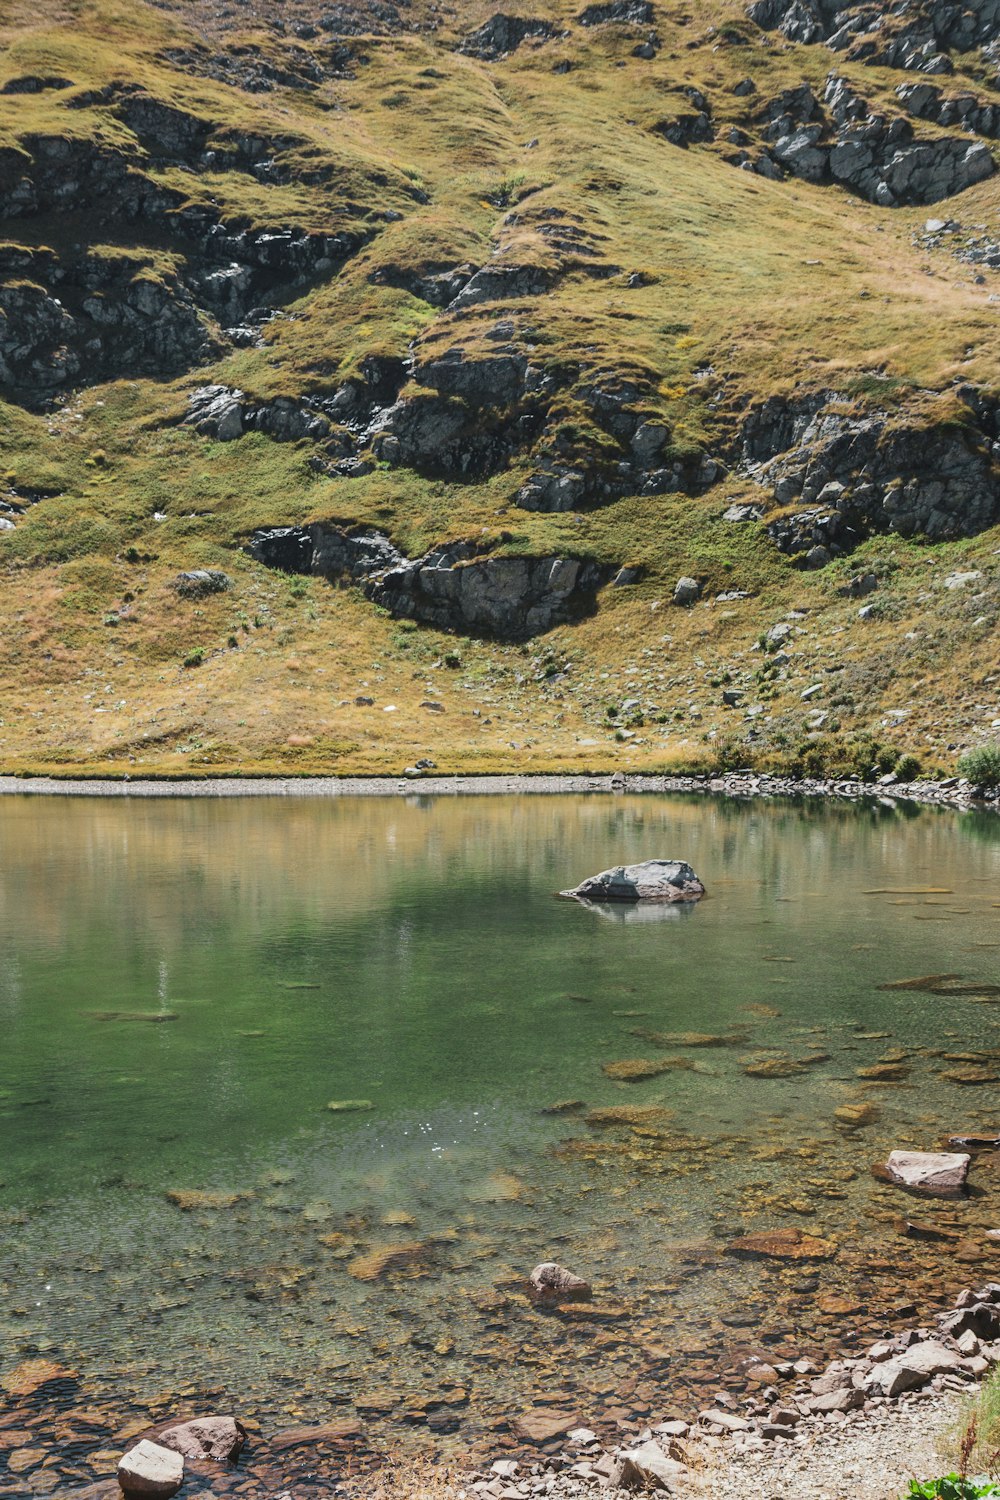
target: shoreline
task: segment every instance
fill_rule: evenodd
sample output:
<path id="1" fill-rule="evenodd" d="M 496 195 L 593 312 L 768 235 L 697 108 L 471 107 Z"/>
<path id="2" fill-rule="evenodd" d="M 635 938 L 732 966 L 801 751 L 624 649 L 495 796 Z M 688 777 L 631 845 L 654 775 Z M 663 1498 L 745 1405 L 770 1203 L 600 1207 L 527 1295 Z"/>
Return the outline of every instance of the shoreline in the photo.
<path id="1" fill-rule="evenodd" d="M 296 797 L 463 796 L 603 794 L 676 794 L 725 796 L 737 798 L 790 798 L 838 801 L 848 803 L 874 802 L 888 807 L 903 802 L 921 806 L 942 806 L 964 811 L 1000 811 L 1000 797 L 984 798 L 969 784 L 956 776 L 943 780 L 902 783 L 791 777 L 750 773 L 683 775 L 617 772 L 594 774 L 583 773 L 423 774 L 416 776 L 222 776 L 198 778 L 59 778 L 34 774 L 0 775 L 0 796 L 18 795 L 159 798 Z"/>

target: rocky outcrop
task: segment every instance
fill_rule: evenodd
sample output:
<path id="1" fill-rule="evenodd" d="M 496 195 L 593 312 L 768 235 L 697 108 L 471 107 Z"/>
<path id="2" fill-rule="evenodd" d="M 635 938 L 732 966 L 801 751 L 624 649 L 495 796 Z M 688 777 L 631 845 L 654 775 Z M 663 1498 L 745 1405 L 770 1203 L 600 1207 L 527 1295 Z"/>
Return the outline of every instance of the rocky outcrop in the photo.
<path id="1" fill-rule="evenodd" d="M 807 85 L 785 91 L 761 110 L 765 148 L 756 158 L 745 148 L 729 158 L 734 164 L 774 179 L 789 173 L 810 182 L 842 186 L 884 207 L 933 203 L 952 196 L 989 177 L 996 170 L 991 152 L 985 143 L 947 135 L 917 139 L 908 118 L 880 113 L 834 72 L 827 78 L 822 104 Z M 966 130 L 973 128 L 969 115 L 961 124 Z"/>
<path id="2" fill-rule="evenodd" d="M 907 4 L 889 6 L 873 5 L 870 0 L 858 0 L 845 6 L 838 0 L 754 0 L 748 11 L 750 18 L 765 30 L 778 30 L 790 40 L 808 45 L 822 43 L 854 60 L 874 65 L 938 74 L 950 73 L 954 67 L 949 52 L 968 52 L 978 47 L 986 49 L 995 39 L 1000 22 L 1000 0 L 976 0 L 964 6 L 952 0 L 908 0 Z"/>
<path id="3" fill-rule="evenodd" d="M 463 53 L 491 62 L 498 61 L 514 52 L 527 39 L 545 40 L 554 35 L 555 29 L 551 23 L 541 18 L 529 18 L 498 12 L 463 40 L 459 49 Z"/>
<path id="4" fill-rule="evenodd" d="M 820 566 L 836 554 L 850 551 L 865 535 L 889 531 L 941 540 L 977 534 L 1000 520 L 1000 404 L 968 387 L 954 395 L 917 399 L 895 411 L 860 408 L 827 391 L 792 399 L 772 398 L 753 409 L 743 422 L 740 445 L 743 469 L 771 490 L 775 502 L 787 511 L 767 523 L 771 536 L 785 553 L 806 556 L 811 565 Z"/>
<path id="5" fill-rule="evenodd" d="M 614 867 L 584 881 L 578 887 L 559 893 L 563 896 L 585 901 L 635 902 L 640 901 L 675 903 L 697 901 L 705 894 L 705 888 L 690 866 L 684 862 L 672 860 L 651 860 L 624 867 Z"/>
<path id="6" fill-rule="evenodd" d="M 931 121 L 945 128 L 956 127 L 990 138 L 1000 137 L 1000 103 L 993 103 L 971 93 L 945 94 L 941 88 L 923 80 L 899 85 L 895 93 L 908 113 L 918 118 Z"/>
<path id="7" fill-rule="evenodd" d="M 653 5 L 646 0 L 605 0 L 605 3 L 595 3 L 587 6 L 578 16 L 579 25 L 588 27 L 612 23 L 635 25 L 650 25 L 654 18 Z"/>
<path id="8" fill-rule="evenodd" d="M 406 558 L 381 531 L 351 531 L 321 523 L 305 528 L 284 528 L 256 533 L 246 550 L 259 561 L 285 571 L 358 581 L 368 597 L 397 617 L 409 618 L 445 629 L 509 640 L 528 639 L 594 610 L 596 591 L 613 570 L 579 558 L 550 556 L 528 557 L 490 555 L 482 546 L 466 541 L 449 542 L 417 559 Z"/>

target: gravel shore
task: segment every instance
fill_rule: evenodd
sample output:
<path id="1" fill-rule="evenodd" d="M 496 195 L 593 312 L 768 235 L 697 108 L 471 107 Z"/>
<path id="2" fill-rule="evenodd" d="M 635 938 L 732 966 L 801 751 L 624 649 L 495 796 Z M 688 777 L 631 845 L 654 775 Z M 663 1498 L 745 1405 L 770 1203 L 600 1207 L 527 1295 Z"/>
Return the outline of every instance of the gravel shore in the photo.
<path id="1" fill-rule="evenodd" d="M 195 779 L 65 778 L 0 775 L 0 795 L 92 796 L 97 797 L 318 797 L 418 795 L 432 796 L 597 793 L 680 793 L 748 798 L 800 797 L 856 802 L 874 799 L 885 804 L 899 802 L 967 808 L 1000 809 L 997 799 L 983 800 L 969 783 L 955 777 L 940 782 L 920 781 L 893 784 L 889 777 L 875 783 L 856 780 L 799 779 L 743 773 L 703 776 L 620 774 L 547 774 L 376 776 L 315 777 L 218 777 Z"/>
<path id="2" fill-rule="evenodd" d="M 777 1443 L 762 1452 L 724 1453 L 716 1462 L 710 1461 L 698 1476 L 701 1493 L 713 1500 L 825 1500 L 892 1500 L 904 1494 L 910 1478 L 926 1479 L 951 1470 L 954 1459 L 947 1456 L 947 1436 L 957 1420 L 958 1404 L 956 1397 L 941 1396 L 864 1411 L 845 1423 L 811 1431 L 803 1444 Z"/>

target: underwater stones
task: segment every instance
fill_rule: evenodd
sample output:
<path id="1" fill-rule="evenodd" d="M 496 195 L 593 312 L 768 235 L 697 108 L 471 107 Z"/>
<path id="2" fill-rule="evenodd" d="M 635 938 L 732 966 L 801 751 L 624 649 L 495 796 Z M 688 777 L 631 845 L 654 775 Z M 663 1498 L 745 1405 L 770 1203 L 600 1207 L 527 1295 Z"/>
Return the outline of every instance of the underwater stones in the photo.
<path id="1" fill-rule="evenodd" d="M 294 1447 L 346 1442 L 359 1438 L 363 1432 L 363 1426 L 358 1418 L 345 1417 L 323 1425 L 283 1430 L 270 1438 L 270 1447 L 279 1452 Z"/>
<path id="2" fill-rule="evenodd" d="M 427 1258 L 430 1247 L 424 1241 L 375 1247 L 355 1258 L 347 1266 L 348 1273 L 357 1280 L 368 1282 L 375 1281 L 392 1272 L 416 1266 Z"/>
<path id="3" fill-rule="evenodd" d="M 658 1060 L 627 1059 L 602 1064 L 602 1072 L 613 1080 L 621 1082 L 636 1082 L 659 1076 L 677 1065 L 677 1060 Z"/>
<path id="4" fill-rule="evenodd" d="M 980 1065 L 966 1065 L 941 1071 L 940 1077 L 950 1082 L 967 1086 L 981 1085 L 1000 1081 L 1000 1076 L 995 1069 Z"/>
<path id="5" fill-rule="evenodd" d="M 805 1071 L 803 1063 L 787 1055 L 780 1055 L 769 1057 L 749 1057 L 740 1060 L 745 1075 L 750 1077 L 782 1079 L 800 1075 Z"/>
<path id="6" fill-rule="evenodd" d="M 77 1385 L 79 1377 L 75 1372 L 55 1362 L 41 1358 L 34 1358 L 22 1362 L 0 1380 L 0 1387 L 6 1396 L 15 1400 L 24 1400 L 38 1394 L 51 1395 L 60 1390 L 66 1391 Z"/>
<path id="7" fill-rule="evenodd" d="M 968 1170 L 971 1158 L 967 1153 L 936 1153 L 895 1150 L 890 1153 L 884 1166 L 877 1174 L 897 1186 L 921 1195 L 952 1198 L 964 1195 Z"/>
<path id="8" fill-rule="evenodd" d="M 597 1108 L 589 1112 L 585 1117 L 585 1123 L 593 1127 L 617 1126 L 627 1128 L 639 1126 L 650 1127 L 666 1124 L 674 1119 L 674 1111 L 661 1106 L 642 1106 L 623 1105 Z"/>
<path id="9" fill-rule="evenodd" d="M 535 1300 L 551 1302 L 576 1301 L 588 1301 L 592 1295 L 592 1289 L 589 1283 L 556 1262 L 546 1262 L 535 1266 L 528 1279 L 528 1292 Z"/>
<path id="10" fill-rule="evenodd" d="M 576 1415 L 548 1408 L 535 1408 L 516 1419 L 511 1424 L 514 1434 L 520 1439 L 536 1444 L 543 1444 L 564 1436 L 580 1425 Z"/>
<path id="11" fill-rule="evenodd" d="M 126 1496 L 147 1496 L 167 1500 L 179 1490 L 184 1478 L 184 1459 L 181 1454 L 150 1440 L 142 1440 L 121 1459 L 117 1467 L 118 1482 Z"/>
<path id="12" fill-rule="evenodd" d="M 368 1099 L 331 1100 L 326 1106 L 327 1110 L 334 1113 L 365 1112 L 370 1111 L 375 1108 L 373 1102 Z"/>
<path id="13" fill-rule="evenodd" d="M 834 1111 L 834 1120 L 837 1128 L 847 1131 L 859 1130 L 877 1122 L 880 1117 L 880 1112 L 876 1106 L 868 1102 L 857 1102 L 855 1103 L 846 1103 L 836 1107 Z"/>
<path id="14" fill-rule="evenodd" d="M 235 1462 L 246 1440 L 246 1431 L 240 1423 L 230 1416 L 208 1416 L 190 1420 L 165 1429 L 158 1434 L 157 1441 L 161 1446 L 172 1450 L 186 1458 L 214 1460 L 220 1462 Z"/>
<path id="15" fill-rule="evenodd" d="M 166 1199 L 184 1212 L 228 1209 L 249 1198 L 252 1194 L 236 1192 L 219 1192 L 195 1190 L 168 1190 L 165 1194 Z"/>
<path id="16" fill-rule="evenodd" d="M 683 861 L 661 859 L 644 861 L 633 865 L 614 867 L 584 881 L 576 888 L 560 892 L 561 896 L 585 901 L 602 902 L 626 902 L 649 901 L 672 903 L 697 901 L 705 894 L 705 888 L 691 867 Z"/>
<path id="17" fill-rule="evenodd" d="M 901 1082 L 909 1075 L 909 1068 L 898 1062 L 880 1062 L 857 1070 L 856 1076 L 861 1079 L 874 1082 Z"/>
<path id="18" fill-rule="evenodd" d="M 832 1241 L 809 1235 L 796 1228 L 784 1228 L 754 1232 L 731 1241 L 725 1248 L 725 1253 L 744 1259 L 774 1259 L 784 1261 L 823 1261 L 833 1259 L 837 1252 L 837 1245 Z"/>

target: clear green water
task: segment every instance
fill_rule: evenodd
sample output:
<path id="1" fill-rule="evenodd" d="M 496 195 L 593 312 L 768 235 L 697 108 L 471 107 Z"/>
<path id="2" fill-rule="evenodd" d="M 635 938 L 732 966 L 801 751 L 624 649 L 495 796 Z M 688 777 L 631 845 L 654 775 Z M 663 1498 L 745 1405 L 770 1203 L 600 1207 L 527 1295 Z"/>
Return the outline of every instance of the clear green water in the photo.
<path id="1" fill-rule="evenodd" d="M 599 797 L 337 800 L 3 799 L 0 821 L 0 1370 L 37 1351 L 78 1368 L 93 1398 L 153 1411 L 164 1392 L 213 1389 L 270 1428 L 361 1408 L 380 1442 L 469 1445 L 547 1391 L 590 1416 L 679 1405 L 749 1345 L 826 1346 L 891 1317 L 902 1290 L 938 1296 L 971 1271 L 895 1232 L 892 1216 L 915 1209 L 867 1172 L 882 1151 L 999 1121 L 995 1088 L 943 1081 L 941 1052 L 997 1049 L 1000 1008 L 985 997 L 878 991 L 880 982 L 946 970 L 980 983 L 1000 980 L 1000 820 L 950 812 Z M 610 864 L 663 855 L 690 860 L 710 892 L 696 910 L 636 921 L 554 900 L 552 892 Z M 529 1308 L 521 1279 L 544 1258 L 558 1258 L 592 1281 L 608 1321 L 564 1321 Z M 840 1242 L 836 1261 L 806 1268 L 736 1261 L 721 1252 L 736 1232 L 789 1224 Z M 655 1137 L 541 1112 L 560 1101 L 667 1106 L 675 1114 Z M 984 1194 L 963 1205 L 917 1207 L 974 1237 L 1000 1217 L 985 1174 Z M 610 1081 L 602 1063 L 667 1054 L 688 1064 L 634 1085 Z M 358 1258 L 395 1243 L 422 1246 L 402 1268 L 367 1282 L 356 1275 Z M 748 1056 L 829 1054 L 788 1079 L 747 1077 Z M 836 1105 L 862 1098 L 879 1106 L 879 1122 L 850 1137 L 832 1128 Z M 894 1047 L 908 1051 L 903 1082 L 867 1084 L 855 1075 Z M 656 1046 L 633 1031 L 725 1033 L 726 1047 Z M 165 1194 L 185 1189 L 243 1195 L 235 1205 L 181 1211 Z M 823 1291 L 856 1299 L 861 1311 L 833 1319 L 816 1304 Z M 371 1111 L 333 1115 L 327 1102 L 360 1097 Z M 114 1013 L 168 1013 L 176 1020 L 108 1019 Z M 674 1352 L 667 1381 L 649 1347 Z M 387 1392 L 380 1412 L 365 1411 L 371 1392 Z"/>

